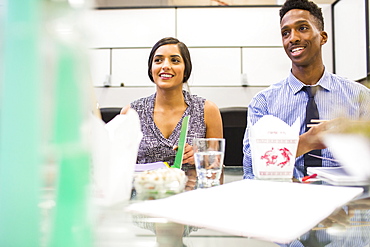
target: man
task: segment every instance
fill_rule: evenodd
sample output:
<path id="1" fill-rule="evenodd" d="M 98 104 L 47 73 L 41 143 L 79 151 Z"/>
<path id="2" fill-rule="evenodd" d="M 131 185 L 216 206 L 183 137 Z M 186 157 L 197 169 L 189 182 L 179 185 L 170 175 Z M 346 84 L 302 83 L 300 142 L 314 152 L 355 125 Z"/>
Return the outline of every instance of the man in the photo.
<path id="1" fill-rule="evenodd" d="M 265 115 L 274 115 L 291 126 L 299 116 L 301 123 L 300 135 L 294 171 L 294 178 L 301 178 L 306 175 L 306 168 L 319 160 L 323 167 L 338 166 L 338 163 L 326 159 L 322 160 L 309 156 L 312 161 L 305 161 L 304 154 L 314 150 L 320 150 L 320 156 L 332 159 L 334 158 L 330 152 L 321 141 L 320 135 L 331 122 L 322 123 L 306 130 L 306 107 L 309 97 L 306 86 L 310 86 L 314 92 L 313 101 L 317 107 L 319 119 L 329 120 L 341 117 L 352 119 L 370 119 L 370 90 L 361 84 L 330 73 L 324 66 L 322 56 L 322 46 L 328 41 L 328 35 L 324 30 L 324 22 L 321 10 L 315 3 L 307 0 L 287 0 L 280 10 L 280 23 L 282 40 L 285 51 L 292 62 L 292 66 L 290 74 L 287 78 L 280 82 L 271 86 L 257 94 L 250 103 L 248 110 L 248 123 L 243 142 L 244 160 L 243 158 L 244 178 L 253 178 L 252 162 L 249 138 L 249 128 Z"/>

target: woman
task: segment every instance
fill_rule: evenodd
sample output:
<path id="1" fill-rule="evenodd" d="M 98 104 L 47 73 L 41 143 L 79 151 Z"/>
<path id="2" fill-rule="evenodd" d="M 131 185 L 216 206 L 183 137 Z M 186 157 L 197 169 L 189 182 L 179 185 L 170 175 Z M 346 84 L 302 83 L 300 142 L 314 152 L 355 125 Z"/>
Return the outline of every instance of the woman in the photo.
<path id="1" fill-rule="evenodd" d="M 191 94 L 183 89 L 183 83 L 187 82 L 191 74 L 192 66 L 189 52 L 187 46 L 176 38 L 168 37 L 160 40 L 152 47 L 148 61 L 148 73 L 149 77 L 156 85 L 156 93 L 148 97 L 137 100 L 131 103 L 130 107 L 136 110 L 139 114 L 143 136 L 138 152 L 137 163 L 150 163 L 159 161 L 163 161 L 173 165 L 176 153 L 176 149 L 180 134 L 182 119 L 186 116 L 190 116 L 188 127 L 187 143 L 184 149 L 183 164 L 194 164 L 193 150 L 191 145 L 193 138 L 222 138 L 223 133 L 221 116 L 218 107 L 212 102 Z M 121 113 L 125 113 L 129 106 L 122 109 Z"/>

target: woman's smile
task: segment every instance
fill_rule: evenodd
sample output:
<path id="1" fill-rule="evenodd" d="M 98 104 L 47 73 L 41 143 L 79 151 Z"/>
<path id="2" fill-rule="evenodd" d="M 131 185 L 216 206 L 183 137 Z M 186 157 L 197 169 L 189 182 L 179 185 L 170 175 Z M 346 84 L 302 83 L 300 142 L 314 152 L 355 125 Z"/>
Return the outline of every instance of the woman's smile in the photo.
<path id="1" fill-rule="evenodd" d="M 154 82 L 156 83 L 158 87 L 162 87 L 164 88 L 166 87 L 181 86 L 182 89 L 183 78 L 184 79 L 185 64 L 178 47 L 175 43 L 161 46 L 157 49 L 153 58 L 152 69 L 152 73 Z M 167 82 L 164 85 L 163 82 Z"/>

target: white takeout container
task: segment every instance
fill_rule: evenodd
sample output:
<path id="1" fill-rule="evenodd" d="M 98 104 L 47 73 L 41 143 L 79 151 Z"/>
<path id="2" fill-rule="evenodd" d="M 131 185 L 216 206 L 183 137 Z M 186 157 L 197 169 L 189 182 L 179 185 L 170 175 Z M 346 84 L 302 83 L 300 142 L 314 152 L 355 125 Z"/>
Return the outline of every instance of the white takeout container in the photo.
<path id="1" fill-rule="evenodd" d="M 293 177 L 293 173 L 297 148 L 298 145 L 300 124 L 298 118 L 292 126 L 290 126 L 278 118 L 271 115 L 265 115 L 256 123 L 250 128 L 249 135 L 251 148 L 253 172 L 256 178 L 267 179 L 273 178 L 286 179 L 290 179 Z"/>

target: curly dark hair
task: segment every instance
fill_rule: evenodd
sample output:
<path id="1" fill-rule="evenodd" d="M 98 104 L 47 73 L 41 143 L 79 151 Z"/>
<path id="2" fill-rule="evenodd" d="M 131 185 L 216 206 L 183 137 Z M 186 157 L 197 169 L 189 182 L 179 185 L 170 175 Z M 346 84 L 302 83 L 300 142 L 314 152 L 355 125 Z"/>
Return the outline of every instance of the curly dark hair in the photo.
<path id="1" fill-rule="evenodd" d="M 285 14 L 289 11 L 293 9 L 299 9 L 306 10 L 310 12 L 310 14 L 314 16 L 316 20 L 317 28 L 321 31 L 325 30 L 324 29 L 324 19 L 322 14 L 322 10 L 313 2 L 308 0 L 287 0 L 283 5 L 279 12 L 280 16 L 280 21 L 281 21 Z"/>
<path id="2" fill-rule="evenodd" d="M 165 37 L 167 38 L 163 38 L 160 40 L 153 46 L 149 56 L 148 63 L 148 75 L 151 81 L 154 82 L 153 77 L 151 71 L 152 64 L 153 62 L 153 58 L 157 49 L 162 46 L 164 45 L 173 44 L 177 45 L 180 51 L 180 53 L 184 60 L 185 66 L 183 82 L 184 84 L 189 79 L 192 69 L 192 64 L 190 54 L 188 48 L 184 43 L 179 41 L 178 39 L 171 37 Z"/>

